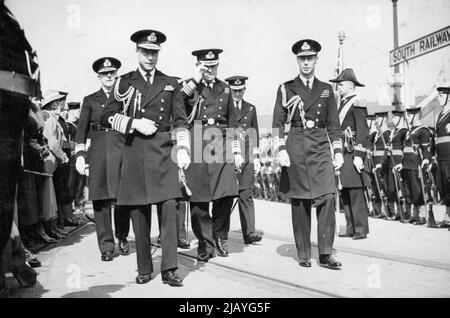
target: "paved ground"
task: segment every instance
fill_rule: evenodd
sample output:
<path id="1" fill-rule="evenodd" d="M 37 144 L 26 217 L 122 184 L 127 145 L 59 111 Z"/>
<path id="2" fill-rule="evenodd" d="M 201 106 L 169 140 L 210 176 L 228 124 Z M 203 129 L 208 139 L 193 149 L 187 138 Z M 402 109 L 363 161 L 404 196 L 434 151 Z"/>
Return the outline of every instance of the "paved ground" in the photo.
<path id="1" fill-rule="evenodd" d="M 155 250 L 154 257 L 155 272 L 150 283 L 143 285 L 135 285 L 136 263 L 133 233 L 129 233 L 132 247 L 130 256 L 116 256 L 113 262 L 101 262 L 97 246 L 94 224 L 90 223 L 74 232 L 71 236 L 54 247 L 37 254 L 44 265 L 37 269 L 39 284 L 31 288 L 19 288 L 13 278 L 8 278 L 8 285 L 12 287 L 12 297 L 196 297 L 203 298 L 223 297 L 262 298 L 297 297 L 450 297 L 450 231 L 370 218 L 370 234 L 368 239 L 358 241 L 335 237 L 335 255 L 343 264 L 342 270 L 334 271 L 322 268 L 315 261 L 309 270 L 298 266 L 293 238 L 289 205 L 264 201 L 256 201 L 256 212 L 257 228 L 265 233 L 261 244 L 248 246 L 243 244 L 237 208 L 233 213 L 229 243 L 231 255 L 227 258 L 216 257 L 205 264 L 196 262 L 194 257 L 196 242 L 191 230 L 188 235 L 193 241 L 191 250 L 179 250 L 179 272 L 184 279 L 184 288 L 174 288 L 162 284 L 159 270 L 160 250 Z M 436 221 L 443 220 L 443 207 L 435 207 Z M 317 243 L 315 217 L 313 219 L 312 241 Z M 338 214 L 338 223 L 343 226 L 345 220 L 343 214 Z M 152 236 L 157 237 L 157 224 L 153 221 Z M 314 258 L 318 257 L 315 249 Z"/>

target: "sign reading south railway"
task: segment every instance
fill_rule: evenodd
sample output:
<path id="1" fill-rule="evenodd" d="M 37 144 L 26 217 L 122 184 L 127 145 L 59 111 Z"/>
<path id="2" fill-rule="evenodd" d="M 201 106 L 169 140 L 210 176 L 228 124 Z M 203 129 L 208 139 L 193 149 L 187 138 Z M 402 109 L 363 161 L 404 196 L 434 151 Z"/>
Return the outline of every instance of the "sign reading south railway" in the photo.
<path id="1" fill-rule="evenodd" d="M 447 46 L 450 45 L 450 26 L 442 29 L 409 43 L 391 51 L 390 52 L 390 66 L 392 67 L 399 64 L 409 60 L 434 51 Z"/>

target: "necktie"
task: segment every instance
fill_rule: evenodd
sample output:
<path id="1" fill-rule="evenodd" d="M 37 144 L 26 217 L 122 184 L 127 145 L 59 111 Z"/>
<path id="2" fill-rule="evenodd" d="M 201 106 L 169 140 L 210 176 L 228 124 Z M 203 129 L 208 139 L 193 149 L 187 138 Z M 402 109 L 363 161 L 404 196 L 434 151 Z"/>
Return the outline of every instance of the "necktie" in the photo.
<path id="1" fill-rule="evenodd" d="M 310 82 L 309 80 L 306 80 L 306 85 L 308 93 L 311 93 Z"/>
<path id="2" fill-rule="evenodd" d="M 146 73 L 145 78 L 146 76 L 146 81 L 148 85 L 151 85 L 151 73 L 147 72 L 149 73 Z"/>

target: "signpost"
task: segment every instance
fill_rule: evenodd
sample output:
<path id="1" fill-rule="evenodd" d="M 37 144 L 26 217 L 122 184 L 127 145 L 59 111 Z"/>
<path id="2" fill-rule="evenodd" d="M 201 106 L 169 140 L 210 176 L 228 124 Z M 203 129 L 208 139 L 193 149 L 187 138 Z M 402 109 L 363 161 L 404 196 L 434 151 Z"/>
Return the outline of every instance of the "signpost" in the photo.
<path id="1" fill-rule="evenodd" d="M 450 25 L 444 28 L 423 37 L 390 51 L 390 66 L 393 67 L 400 64 L 412 59 L 450 45 Z"/>

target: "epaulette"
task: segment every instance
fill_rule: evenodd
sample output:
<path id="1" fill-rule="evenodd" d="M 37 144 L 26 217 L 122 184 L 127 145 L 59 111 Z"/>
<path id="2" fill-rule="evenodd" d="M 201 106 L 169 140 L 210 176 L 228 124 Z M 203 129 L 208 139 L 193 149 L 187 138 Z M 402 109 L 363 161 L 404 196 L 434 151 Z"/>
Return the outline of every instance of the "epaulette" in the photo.
<path id="1" fill-rule="evenodd" d="M 130 76 L 136 71 L 131 71 L 129 72 L 119 76 L 121 78 L 125 78 Z"/>
<path id="2" fill-rule="evenodd" d="M 291 80 L 285 82 L 281 84 L 280 85 L 280 86 L 293 83 L 295 79 L 291 79 Z"/>

